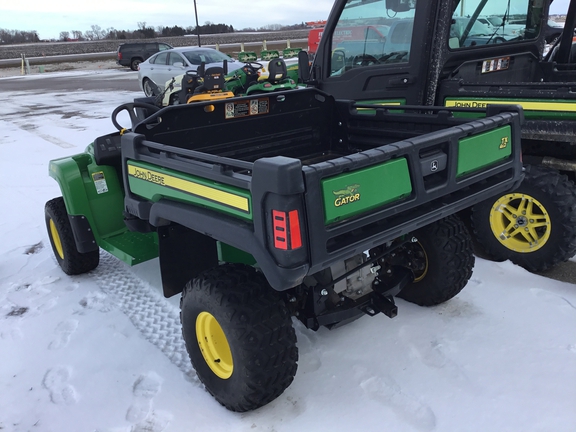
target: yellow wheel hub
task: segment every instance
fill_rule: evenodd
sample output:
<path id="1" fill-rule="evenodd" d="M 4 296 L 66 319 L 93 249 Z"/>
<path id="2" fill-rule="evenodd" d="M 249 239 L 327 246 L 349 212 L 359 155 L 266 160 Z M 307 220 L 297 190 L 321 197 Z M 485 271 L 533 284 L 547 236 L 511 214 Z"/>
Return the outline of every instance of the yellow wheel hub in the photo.
<path id="1" fill-rule="evenodd" d="M 427 273 L 428 269 L 428 258 L 425 250 L 419 242 L 417 242 L 417 248 L 416 252 L 417 256 L 421 262 L 419 269 L 413 269 L 415 277 L 413 283 L 419 282 L 424 279 Z"/>
<path id="2" fill-rule="evenodd" d="M 201 312 L 198 316 L 196 322 L 196 333 L 199 346 L 205 361 L 215 375 L 222 379 L 229 379 L 233 372 L 233 362 L 231 350 L 226 337 L 220 325 L 214 316 L 207 312 Z"/>
<path id="3" fill-rule="evenodd" d="M 510 250 L 521 253 L 529 253 L 537 250 L 544 246 L 549 239 L 551 231 L 551 220 L 545 208 L 539 201 L 528 195 L 520 193 L 513 193 L 502 196 L 494 204 L 490 213 L 490 226 L 493 233 L 500 243 Z"/>
<path id="4" fill-rule="evenodd" d="M 62 243 L 54 221 L 51 218 L 49 222 L 50 230 L 50 234 L 54 244 L 56 250 L 59 257 L 63 260 L 64 258 L 64 253 Z"/>

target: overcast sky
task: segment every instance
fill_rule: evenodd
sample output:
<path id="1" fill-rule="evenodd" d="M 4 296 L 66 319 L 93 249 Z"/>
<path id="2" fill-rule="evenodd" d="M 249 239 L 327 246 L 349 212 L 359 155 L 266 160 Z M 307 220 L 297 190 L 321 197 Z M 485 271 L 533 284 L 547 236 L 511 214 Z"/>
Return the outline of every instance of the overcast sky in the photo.
<path id="1" fill-rule="evenodd" d="M 90 30 L 92 25 L 98 25 L 103 29 L 114 28 L 118 30 L 137 30 L 139 21 L 153 27 L 178 25 L 182 27 L 195 26 L 194 0 L 101 0 L 93 1 L 63 0 L 41 0 L 14 1 L 2 0 L 0 4 L 0 29 L 37 31 L 41 39 L 58 38 L 61 31 L 79 30 L 83 32 Z M 207 22 L 228 24 L 237 29 L 250 27 L 257 28 L 272 24 L 286 25 L 317 20 L 326 19 L 333 4 L 333 0 L 249 0 L 245 1 L 229 0 L 196 0 L 199 25 Z"/>
<path id="2" fill-rule="evenodd" d="M 61 31 L 90 30 L 92 25 L 98 25 L 103 29 L 114 28 L 118 30 L 137 30 L 139 21 L 153 27 L 178 25 L 182 27 L 195 26 L 194 0 L 101 0 L 96 1 L 60 0 L 50 1 L 42 0 L 12 1 L 2 0 L 0 7 L 0 28 L 11 30 L 37 31 L 41 39 L 58 39 Z M 228 0 L 196 0 L 199 25 L 206 22 L 230 24 L 236 29 L 251 27 L 257 28 L 272 24 L 288 25 L 308 21 L 326 19 L 333 4 L 333 0 L 250 0 L 246 1 Z M 555 0 L 551 8 L 551 13 L 565 13 L 570 0 Z"/>

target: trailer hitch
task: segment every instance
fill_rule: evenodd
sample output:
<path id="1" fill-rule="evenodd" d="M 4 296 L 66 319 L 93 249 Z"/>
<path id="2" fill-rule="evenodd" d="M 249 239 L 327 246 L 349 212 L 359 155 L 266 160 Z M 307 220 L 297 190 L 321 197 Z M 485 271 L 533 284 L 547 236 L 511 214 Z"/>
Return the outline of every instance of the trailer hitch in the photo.
<path id="1" fill-rule="evenodd" d="M 398 309 L 395 304 L 393 296 L 397 295 L 403 288 L 413 282 L 414 278 L 414 273 L 410 270 L 404 267 L 398 266 L 394 266 L 393 278 L 386 283 L 386 287 L 383 287 L 384 284 L 374 285 L 371 300 L 369 304 L 365 305 L 360 308 L 365 314 L 372 316 L 382 313 L 390 318 L 397 317 Z"/>

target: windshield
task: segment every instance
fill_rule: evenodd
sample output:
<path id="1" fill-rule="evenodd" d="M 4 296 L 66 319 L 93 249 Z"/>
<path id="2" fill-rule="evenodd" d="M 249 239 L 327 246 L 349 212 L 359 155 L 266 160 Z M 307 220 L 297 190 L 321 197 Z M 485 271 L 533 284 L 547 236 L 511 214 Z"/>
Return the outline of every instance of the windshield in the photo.
<path id="1" fill-rule="evenodd" d="M 449 44 L 450 49 L 471 48 L 496 43 L 505 43 L 533 39 L 538 36 L 542 9 L 542 0 L 455 0 Z"/>
<path id="2" fill-rule="evenodd" d="M 413 26 L 416 4 L 416 0 L 399 0 L 395 2 L 398 6 L 396 11 L 386 8 L 386 0 L 349 0 L 346 5 L 338 21 L 332 37 L 331 45 L 332 53 L 331 75 L 339 75 L 349 70 L 376 64 L 397 63 L 409 62 Z"/>
<path id="3" fill-rule="evenodd" d="M 498 17 L 488 17 L 486 18 L 492 26 L 501 26 L 503 22 L 502 18 Z"/>

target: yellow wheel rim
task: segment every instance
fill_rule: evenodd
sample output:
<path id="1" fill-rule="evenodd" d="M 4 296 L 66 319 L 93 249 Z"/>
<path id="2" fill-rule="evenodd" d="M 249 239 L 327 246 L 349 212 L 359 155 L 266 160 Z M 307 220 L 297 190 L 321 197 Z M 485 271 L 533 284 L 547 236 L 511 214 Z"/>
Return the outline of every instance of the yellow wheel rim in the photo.
<path id="1" fill-rule="evenodd" d="M 63 260 L 64 258 L 64 253 L 61 240 L 55 224 L 53 220 L 51 218 L 49 222 L 50 230 L 50 234 L 54 244 L 54 246 L 59 257 Z"/>
<path id="2" fill-rule="evenodd" d="M 416 252 L 419 256 L 419 258 L 424 260 L 424 268 L 419 270 L 413 270 L 414 272 L 414 278 L 415 276 L 413 283 L 419 282 L 424 279 L 427 273 L 429 265 L 428 260 L 428 258 L 425 250 L 422 246 L 420 242 L 417 242 L 416 245 L 418 246 Z"/>
<path id="3" fill-rule="evenodd" d="M 196 322 L 196 333 L 199 346 L 205 361 L 215 375 L 222 379 L 229 379 L 233 372 L 233 362 L 231 350 L 226 337 L 220 325 L 214 316 L 207 312 L 201 312 L 198 316 Z"/>
<path id="4" fill-rule="evenodd" d="M 490 226 L 493 233 L 500 243 L 508 249 L 520 253 L 531 253 L 543 247 L 549 239 L 551 232 L 551 222 L 550 217 L 545 208 L 539 201 L 528 195 L 520 193 L 513 193 L 502 196 L 494 204 L 490 213 Z"/>

